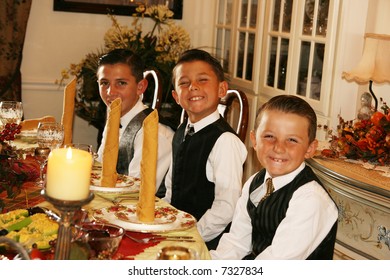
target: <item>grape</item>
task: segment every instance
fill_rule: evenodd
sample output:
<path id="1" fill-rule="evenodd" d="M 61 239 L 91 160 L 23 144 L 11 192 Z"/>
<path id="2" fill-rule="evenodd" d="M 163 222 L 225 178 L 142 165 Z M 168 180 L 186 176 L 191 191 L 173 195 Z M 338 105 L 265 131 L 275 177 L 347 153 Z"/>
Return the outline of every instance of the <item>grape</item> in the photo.
<path id="1" fill-rule="evenodd" d="M 15 123 L 7 123 L 4 128 L 0 133 L 0 142 L 9 141 L 11 141 L 15 139 L 15 135 L 20 133 L 21 131 L 21 127 L 20 123 L 19 125 Z"/>

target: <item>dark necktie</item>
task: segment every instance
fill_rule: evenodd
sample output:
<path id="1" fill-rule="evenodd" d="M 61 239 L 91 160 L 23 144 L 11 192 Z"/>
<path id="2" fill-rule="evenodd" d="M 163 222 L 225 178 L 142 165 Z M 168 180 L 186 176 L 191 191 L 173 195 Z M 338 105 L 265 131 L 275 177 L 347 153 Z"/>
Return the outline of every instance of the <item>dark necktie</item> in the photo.
<path id="1" fill-rule="evenodd" d="M 273 193 L 274 189 L 273 183 L 272 182 L 272 178 L 267 178 L 266 183 L 267 190 L 265 195 L 263 197 L 260 202 L 264 201 L 267 198 Z"/>
<path id="2" fill-rule="evenodd" d="M 194 130 L 194 126 L 189 124 L 188 125 L 186 131 L 185 137 L 185 141 L 189 139 L 195 132 Z"/>

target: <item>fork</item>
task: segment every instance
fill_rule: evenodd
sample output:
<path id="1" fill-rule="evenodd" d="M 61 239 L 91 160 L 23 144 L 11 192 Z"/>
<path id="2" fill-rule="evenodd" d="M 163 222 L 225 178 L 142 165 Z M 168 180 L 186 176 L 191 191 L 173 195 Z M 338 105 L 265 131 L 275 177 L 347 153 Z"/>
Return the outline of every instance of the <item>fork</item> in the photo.
<path id="1" fill-rule="evenodd" d="M 141 238 L 136 238 L 128 234 L 125 234 L 125 236 L 138 243 L 145 243 L 161 241 L 168 241 L 187 242 L 194 242 L 196 241 L 191 238 L 193 237 L 188 236 L 156 236 Z"/>
<path id="2" fill-rule="evenodd" d="M 120 195 L 114 198 L 109 198 L 103 195 L 96 193 L 95 194 L 103 199 L 112 203 L 115 205 L 119 205 L 120 203 L 121 202 L 125 200 L 137 200 L 140 198 L 137 196 L 122 196 Z"/>
<path id="3" fill-rule="evenodd" d="M 122 201 L 129 200 L 134 201 L 139 200 L 139 196 L 129 195 L 120 195 L 116 197 L 111 199 L 111 198 L 106 197 L 97 193 L 94 193 L 98 196 L 104 199 L 105 200 L 110 202 L 114 204 L 115 205 L 119 205 Z M 159 201 L 158 200 L 156 197 L 155 202 Z"/>

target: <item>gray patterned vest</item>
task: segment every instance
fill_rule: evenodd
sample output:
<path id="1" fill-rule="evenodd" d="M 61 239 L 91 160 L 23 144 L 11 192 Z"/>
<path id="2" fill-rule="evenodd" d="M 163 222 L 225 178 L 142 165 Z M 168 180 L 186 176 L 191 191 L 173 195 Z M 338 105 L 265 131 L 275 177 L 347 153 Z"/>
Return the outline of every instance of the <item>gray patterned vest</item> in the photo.
<path id="1" fill-rule="evenodd" d="M 119 145 L 117 166 L 116 168 L 118 173 L 128 175 L 128 171 L 129 165 L 134 156 L 134 140 L 137 133 L 142 127 L 144 119 L 154 110 L 150 108 L 146 108 L 146 109 L 137 114 L 129 123 L 126 128 L 122 135 Z"/>

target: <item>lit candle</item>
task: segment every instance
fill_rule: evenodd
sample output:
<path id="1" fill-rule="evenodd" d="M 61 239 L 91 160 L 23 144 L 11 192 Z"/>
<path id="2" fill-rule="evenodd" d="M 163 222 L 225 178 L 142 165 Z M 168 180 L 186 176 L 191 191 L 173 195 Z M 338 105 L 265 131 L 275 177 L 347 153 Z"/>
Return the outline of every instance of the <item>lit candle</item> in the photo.
<path id="1" fill-rule="evenodd" d="M 77 149 L 68 148 L 54 149 L 48 157 L 47 172 L 47 179 L 46 192 L 48 196 L 56 199 L 73 201 L 86 199 L 89 196 L 90 180 L 92 165 L 92 156 L 89 152 Z"/>

